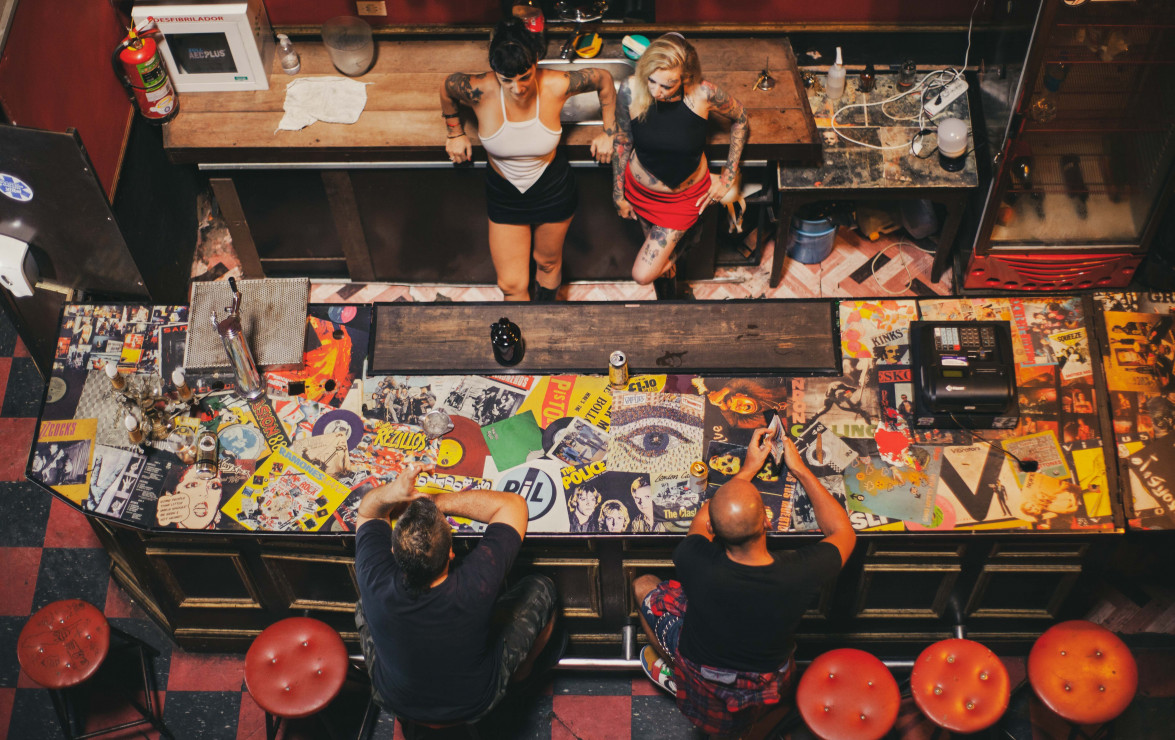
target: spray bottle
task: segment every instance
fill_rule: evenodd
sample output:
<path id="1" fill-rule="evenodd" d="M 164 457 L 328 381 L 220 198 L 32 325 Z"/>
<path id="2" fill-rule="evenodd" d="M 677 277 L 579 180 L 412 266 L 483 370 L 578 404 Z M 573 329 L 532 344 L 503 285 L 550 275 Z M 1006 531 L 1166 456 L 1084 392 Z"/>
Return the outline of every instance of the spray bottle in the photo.
<path id="1" fill-rule="evenodd" d="M 846 72 L 843 63 L 842 52 L 841 47 L 837 47 L 837 51 L 835 64 L 831 66 L 827 74 L 826 81 L 826 96 L 828 100 L 833 101 L 840 99 L 845 91 Z"/>

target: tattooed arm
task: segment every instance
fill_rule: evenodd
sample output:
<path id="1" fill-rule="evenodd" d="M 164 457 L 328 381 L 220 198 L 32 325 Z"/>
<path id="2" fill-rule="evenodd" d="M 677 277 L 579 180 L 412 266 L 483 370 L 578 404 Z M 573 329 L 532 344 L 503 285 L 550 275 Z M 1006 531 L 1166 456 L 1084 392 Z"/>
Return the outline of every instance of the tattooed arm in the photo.
<path id="1" fill-rule="evenodd" d="M 603 129 L 591 142 L 591 152 L 593 157 L 601 163 L 607 164 L 611 161 L 613 152 L 613 139 L 615 132 L 615 104 L 616 96 L 612 76 L 607 70 L 596 68 L 587 68 L 582 70 L 576 70 L 566 73 L 568 88 L 564 98 L 595 90 L 598 95 L 602 111 Z"/>
<path id="2" fill-rule="evenodd" d="M 721 200 L 733 185 L 738 174 L 742 152 L 749 135 L 749 123 L 741 103 L 718 86 L 708 81 L 703 81 L 699 86 L 699 91 L 707 98 L 710 112 L 731 122 L 730 135 L 730 146 L 726 163 L 720 176 L 712 179 L 711 188 L 707 198 L 716 201 Z"/>
<path id="3" fill-rule="evenodd" d="M 633 152 L 632 143 L 632 133 L 629 106 L 631 102 L 631 78 L 622 83 L 616 97 L 615 115 L 616 131 L 613 140 L 614 155 L 612 159 L 613 177 L 613 200 L 619 215 L 625 219 L 637 219 L 630 203 L 625 199 L 624 182 L 625 172 Z"/>
<path id="4" fill-rule="evenodd" d="M 476 109 L 485 92 L 481 86 L 489 74 L 473 75 L 462 73 L 455 73 L 447 77 L 441 88 L 440 93 L 441 110 L 446 122 L 446 151 L 451 161 L 455 163 L 470 161 L 472 153 L 472 147 L 459 118 L 453 118 L 459 111 L 459 105 L 464 105 Z"/>

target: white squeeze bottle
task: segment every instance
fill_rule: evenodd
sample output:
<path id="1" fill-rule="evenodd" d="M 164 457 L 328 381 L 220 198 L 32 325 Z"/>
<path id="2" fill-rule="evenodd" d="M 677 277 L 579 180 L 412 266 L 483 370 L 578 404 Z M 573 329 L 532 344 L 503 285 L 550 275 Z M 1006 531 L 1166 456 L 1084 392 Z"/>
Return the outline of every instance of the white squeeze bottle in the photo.
<path id="1" fill-rule="evenodd" d="M 826 95 L 827 99 L 835 101 L 842 97 L 845 88 L 846 74 L 843 64 L 841 47 L 837 47 L 837 51 L 835 64 L 830 67 L 826 77 Z"/>
<path id="2" fill-rule="evenodd" d="M 279 42 L 278 54 L 281 67 L 287 75 L 295 75 L 299 73 L 300 69 L 300 58 L 288 36 L 284 34 L 277 34 L 277 38 Z M 842 82 L 843 80 L 843 69 L 842 71 Z"/>

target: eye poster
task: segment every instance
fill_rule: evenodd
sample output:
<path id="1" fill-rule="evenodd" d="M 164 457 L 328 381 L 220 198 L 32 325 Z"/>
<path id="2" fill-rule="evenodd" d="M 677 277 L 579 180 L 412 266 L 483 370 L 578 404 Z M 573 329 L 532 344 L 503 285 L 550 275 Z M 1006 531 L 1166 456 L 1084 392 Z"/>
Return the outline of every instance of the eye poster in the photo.
<path id="1" fill-rule="evenodd" d="M 611 431 L 608 449 L 608 468 L 615 471 L 686 475 L 692 462 L 701 459 L 704 434 L 703 422 L 705 399 L 697 396 L 678 394 L 617 392 L 614 396 L 611 413 Z"/>

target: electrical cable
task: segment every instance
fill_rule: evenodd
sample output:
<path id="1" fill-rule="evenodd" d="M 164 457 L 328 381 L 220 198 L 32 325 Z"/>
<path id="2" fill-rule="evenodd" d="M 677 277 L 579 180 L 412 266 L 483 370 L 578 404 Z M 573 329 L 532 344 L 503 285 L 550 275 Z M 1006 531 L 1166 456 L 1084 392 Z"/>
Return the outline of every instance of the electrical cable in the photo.
<path id="1" fill-rule="evenodd" d="M 1014 454 L 1004 448 L 995 446 L 989 441 L 976 435 L 974 430 L 963 424 L 952 412 L 947 412 L 951 419 L 962 429 L 967 431 L 972 441 L 977 441 L 982 442 L 992 449 L 1015 461 L 1021 471 L 1026 473 L 1035 472 L 1039 469 L 1039 462 L 1035 460 L 1023 460 Z"/>
<path id="2" fill-rule="evenodd" d="M 870 267 L 871 273 L 881 290 L 891 295 L 907 295 L 915 279 L 914 275 L 910 267 L 910 263 L 901 247 L 902 245 L 913 246 L 904 239 L 901 239 L 888 245 L 878 252 L 874 256 L 870 262 Z M 877 260 L 888 251 L 895 247 L 899 247 L 898 253 L 901 260 L 900 267 L 905 269 L 908 279 L 907 283 L 901 289 L 895 290 L 888 289 L 881 281 L 876 279 L 877 267 Z"/>

